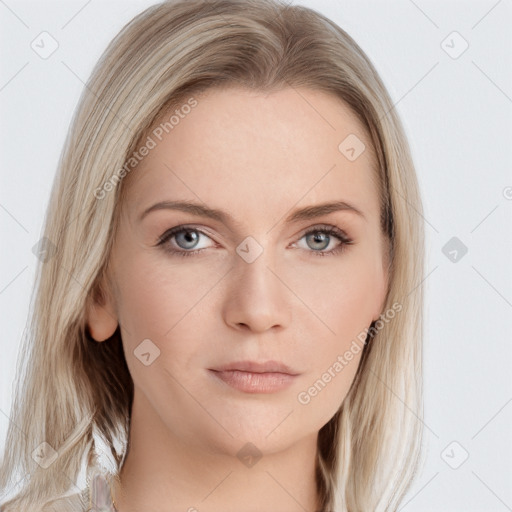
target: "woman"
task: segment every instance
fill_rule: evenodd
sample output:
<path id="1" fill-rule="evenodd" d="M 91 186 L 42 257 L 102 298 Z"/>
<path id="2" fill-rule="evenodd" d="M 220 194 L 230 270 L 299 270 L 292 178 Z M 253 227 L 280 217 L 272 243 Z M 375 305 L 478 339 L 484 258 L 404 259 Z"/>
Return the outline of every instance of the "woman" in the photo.
<path id="1" fill-rule="evenodd" d="M 152 510 L 247 511 L 251 510 L 366 511 L 396 510 L 417 471 L 421 453 L 422 421 L 421 376 L 423 234 L 418 186 L 404 131 L 377 71 L 351 37 L 327 18 L 309 9 L 268 0 L 166 1 L 142 12 L 116 36 L 92 73 L 71 126 L 52 193 L 44 234 L 48 257 L 40 264 L 32 326 L 25 347 L 26 372 L 17 386 L 0 480 L 3 490 L 28 473 L 22 489 L 1 510 Z M 107 446 L 112 469 L 103 465 L 98 440 Z M 85 466 L 88 486 L 77 494 L 77 478 Z"/>

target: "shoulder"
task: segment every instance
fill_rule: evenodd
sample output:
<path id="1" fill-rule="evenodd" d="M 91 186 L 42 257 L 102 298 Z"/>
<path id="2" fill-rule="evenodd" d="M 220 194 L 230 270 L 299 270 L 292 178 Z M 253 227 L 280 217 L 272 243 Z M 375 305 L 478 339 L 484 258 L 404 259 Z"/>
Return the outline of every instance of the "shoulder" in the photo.
<path id="1" fill-rule="evenodd" d="M 89 484 L 81 492 L 57 498 L 47 503 L 40 512 L 115 512 L 115 507 L 111 498 L 111 490 L 107 476 L 99 473 L 88 479 Z M 91 504 L 94 504 L 93 508 Z"/>

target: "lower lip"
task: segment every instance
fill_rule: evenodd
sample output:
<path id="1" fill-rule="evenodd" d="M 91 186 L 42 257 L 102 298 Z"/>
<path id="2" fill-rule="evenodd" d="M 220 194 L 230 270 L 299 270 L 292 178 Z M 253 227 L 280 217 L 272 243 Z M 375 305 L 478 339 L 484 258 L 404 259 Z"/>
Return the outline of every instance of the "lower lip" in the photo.
<path id="1" fill-rule="evenodd" d="M 248 372 L 236 370 L 224 371 L 220 371 L 210 370 L 215 376 L 233 388 L 246 393 L 274 393 L 289 387 L 292 383 L 296 376 L 277 372 L 259 373 Z"/>

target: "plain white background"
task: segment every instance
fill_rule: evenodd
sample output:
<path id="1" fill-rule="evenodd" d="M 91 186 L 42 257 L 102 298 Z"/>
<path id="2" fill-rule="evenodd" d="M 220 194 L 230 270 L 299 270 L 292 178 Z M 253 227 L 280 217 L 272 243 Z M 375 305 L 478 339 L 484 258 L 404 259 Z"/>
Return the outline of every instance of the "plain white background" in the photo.
<path id="1" fill-rule="evenodd" d="M 512 511 L 512 273 L 510 268 L 512 253 L 512 56 L 512 8 L 509 0 L 455 1 L 400 0 L 388 1 L 302 0 L 293 2 L 312 7 L 327 15 L 353 36 L 374 63 L 389 90 L 409 137 L 423 196 L 428 255 L 423 283 L 426 292 L 425 359 L 425 466 L 400 509 L 406 512 L 441 511 Z M 8 425 L 16 360 L 27 316 L 36 262 L 32 249 L 40 237 L 42 222 L 65 134 L 83 86 L 103 49 L 124 24 L 154 1 L 106 1 L 26 2 L 2 0 L 0 4 L 1 49 L 0 90 L 1 167 L 0 212 L 1 247 L 0 284 L 1 338 L 0 379 L 0 441 L 3 446 Z M 46 30 L 59 45 L 55 52 L 44 60 L 32 48 Z"/>

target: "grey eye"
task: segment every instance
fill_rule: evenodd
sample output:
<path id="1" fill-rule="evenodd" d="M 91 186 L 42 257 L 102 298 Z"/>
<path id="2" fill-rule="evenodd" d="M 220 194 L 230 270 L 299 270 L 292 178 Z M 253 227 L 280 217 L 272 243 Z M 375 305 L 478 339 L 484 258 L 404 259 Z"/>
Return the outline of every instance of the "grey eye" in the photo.
<path id="1" fill-rule="evenodd" d="M 327 248 L 330 242 L 330 235 L 326 233 L 318 231 L 320 232 L 316 232 L 310 233 L 306 235 L 306 241 L 311 249 L 319 250 L 323 250 Z"/>
<path id="2" fill-rule="evenodd" d="M 197 231 L 189 229 L 181 231 L 174 235 L 174 237 L 178 246 L 183 249 L 193 249 L 197 243 L 199 239 L 200 235 Z"/>

